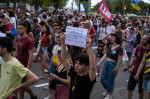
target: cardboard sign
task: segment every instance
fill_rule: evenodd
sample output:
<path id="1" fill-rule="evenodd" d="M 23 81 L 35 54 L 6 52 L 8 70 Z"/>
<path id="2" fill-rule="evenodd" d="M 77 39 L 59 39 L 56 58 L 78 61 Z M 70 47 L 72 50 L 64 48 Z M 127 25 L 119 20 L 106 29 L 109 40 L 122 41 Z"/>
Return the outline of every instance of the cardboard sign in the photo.
<path id="1" fill-rule="evenodd" d="M 65 40 L 65 44 L 76 46 L 86 48 L 86 40 L 88 29 L 79 28 L 73 27 L 68 26 L 66 29 L 66 35 Z"/>

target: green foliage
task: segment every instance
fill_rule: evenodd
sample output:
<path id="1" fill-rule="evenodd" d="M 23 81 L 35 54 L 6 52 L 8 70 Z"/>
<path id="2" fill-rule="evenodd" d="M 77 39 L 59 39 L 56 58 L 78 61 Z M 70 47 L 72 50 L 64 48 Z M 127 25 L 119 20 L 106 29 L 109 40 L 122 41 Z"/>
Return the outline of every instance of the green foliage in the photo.
<path id="1" fill-rule="evenodd" d="M 142 10 L 138 11 L 131 6 L 132 0 L 125 0 L 124 5 L 126 5 L 127 9 L 126 9 L 125 13 L 133 13 L 139 15 L 139 14 L 142 15 L 142 14 L 145 15 L 147 10 L 148 7 L 149 9 L 149 14 L 150 12 L 150 4 L 146 3 L 142 1 L 139 1 L 139 5 L 141 9 Z M 115 14 L 118 9 L 119 13 L 122 13 L 123 5 L 123 0 L 105 0 L 106 3 L 108 7 L 112 14 L 113 12 Z M 98 10 L 100 3 L 101 2 L 97 3 L 94 7 L 93 5 L 92 11 L 94 12 Z M 145 13 L 143 13 L 143 9 L 145 9 Z"/>
<path id="2" fill-rule="evenodd" d="M 89 10 L 89 13 L 91 11 L 90 7 L 91 9 L 91 3 L 89 2 L 81 2 L 81 4 L 84 3 L 86 4 Z M 89 14 L 86 12 L 85 10 L 85 14 Z"/>

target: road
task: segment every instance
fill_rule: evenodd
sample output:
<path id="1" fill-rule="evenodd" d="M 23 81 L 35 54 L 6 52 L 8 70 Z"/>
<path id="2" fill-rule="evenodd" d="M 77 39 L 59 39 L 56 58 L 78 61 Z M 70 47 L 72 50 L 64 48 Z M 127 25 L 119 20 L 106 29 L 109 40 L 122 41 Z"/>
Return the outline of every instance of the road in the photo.
<path id="1" fill-rule="evenodd" d="M 118 73 L 115 80 L 115 86 L 113 95 L 113 99 L 127 99 L 127 83 L 126 79 L 128 78 L 129 74 L 127 72 L 123 72 L 123 70 L 126 65 L 126 63 L 122 63 L 118 71 Z M 39 85 L 43 84 L 48 83 L 48 75 L 46 75 L 46 79 L 44 79 L 38 80 L 40 81 L 35 84 L 31 86 L 31 87 L 33 91 L 38 97 L 38 99 L 44 99 L 44 97 L 48 96 L 48 90 L 44 90 L 44 88 L 42 87 L 35 87 L 35 85 Z M 96 82 L 91 93 L 90 98 L 91 99 L 104 99 L 104 96 L 103 98 L 102 94 L 104 91 L 104 89 L 99 81 L 97 82 Z M 41 74 L 41 65 L 39 61 L 37 62 L 33 62 L 31 67 L 31 71 L 35 73 L 38 76 L 42 75 Z M 137 87 L 139 86 L 137 86 L 133 94 L 133 98 L 131 99 L 138 99 L 138 92 Z M 26 92 L 25 95 L 25 99 L 30 99 L 30 97 Z"/>

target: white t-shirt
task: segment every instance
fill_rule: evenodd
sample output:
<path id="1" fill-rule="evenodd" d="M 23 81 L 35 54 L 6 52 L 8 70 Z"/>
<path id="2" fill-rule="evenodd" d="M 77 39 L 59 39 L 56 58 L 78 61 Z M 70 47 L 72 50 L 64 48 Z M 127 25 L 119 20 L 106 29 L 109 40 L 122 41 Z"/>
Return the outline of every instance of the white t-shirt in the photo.
<path id="1" fill-rule="evenodd" d="M 2 33 L 0 30 L 0 37 L 6 37 L 6 33 Z"/>
<path id="2" fill-rule="evenodd" d="M 53 60 L 55 56 L 55 54 L 56 46 L 58 47 L 57 48 L 56 55 L 58 52 L 58 50 L 61 50 L 61 46 L 58 46 L 56 44 L 53 48 L 52 52 L 53 56 Z M 66 48 L 68 51 L 67 47 Z"/>
<path id="3" fill-rule="evenodd" d="M 99 33 L 98 40 L 103 40 L 101 39 L 105 36 L 106 32 L 107 29 L 104 27 L 100 27 L 97 29 L 97 33 Z"/>
<path id="4" fill-rule="evenodd" d="M 106 29 L 107 29 L 107 33 L 110 34 L 112 32 L 115 31 L 115 27 L 112 25 L 110 26 L 109 24 Z M 111 36 L 109 35 L 108 38 L 111 38 Z"/>
<path id="5" fill-rule="evenodd" d="M 16 28 L 16 21 L 15 17 L 11 17 L 10 20 L 10 22 L 14 24 L 15 30 Z"/>

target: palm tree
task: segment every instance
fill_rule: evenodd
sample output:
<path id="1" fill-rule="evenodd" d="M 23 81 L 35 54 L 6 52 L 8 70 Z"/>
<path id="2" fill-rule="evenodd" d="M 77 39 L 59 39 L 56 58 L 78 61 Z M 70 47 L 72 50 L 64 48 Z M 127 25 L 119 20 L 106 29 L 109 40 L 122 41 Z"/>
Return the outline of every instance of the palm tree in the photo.
<path id="1" fill-rule="evenodd" d="M 72 11 L 74 7 L 74 5 L 76 5 L 78 9 L 79 7 L 79 0 L 73 0 L 72 3 Z"/>

